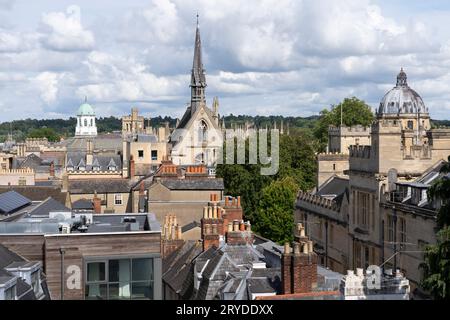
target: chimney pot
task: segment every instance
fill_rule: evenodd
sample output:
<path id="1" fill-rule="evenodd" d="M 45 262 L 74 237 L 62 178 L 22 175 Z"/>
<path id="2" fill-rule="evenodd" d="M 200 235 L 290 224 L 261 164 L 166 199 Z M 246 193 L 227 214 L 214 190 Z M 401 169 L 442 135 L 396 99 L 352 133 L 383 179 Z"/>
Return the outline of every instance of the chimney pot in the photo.
<path id="1" fill-rule="evenodd" d="M 303 243 L 302 249 L 303 247 L 303 252 L 304 254 L 308 254 L 308 243 L 307 242 Z"/>
<path id="2" fill-rule="evenodd" d="M 296 242 L 294 242 L 294 255 L 300 255 L 300 243 Z"/>
<path id="3" fill-rule="evenodd" d="M 212 219 L 213 217 L 213 209 L 210 205 L 210 207 L 208 207 L 208 218 Z"/>
<path id="4" fill-rule="evenodd" d="M 237 207 L 239 207 L 240 209 L 241 205 L 241 196 L 238 196 L 237 199 Z"/>
<path id="5" fill-rule="evenodd" d="M 233 231 L 237 232 L 238 230 L 239 232 L 239 222 L 235 220 L 233 223 Z"/>
<path id="6" fill-rule="evenodd" d="M 231 232 L 233 231 L 233 224 L 234 223 L 230 222 L 228 224 L 228 230 L 226 231 Z"/>
<path id="7" fill-rule="evenodd" d="M 291 249 L 289 244 L 287 241 L 284 245 L 284 254 L 289 254 L 291 253 Z"/>
<path id="8" fill-rule="evenodd" d="M 308 241 L 308 247 L 309 253 L 313 253 L 314 249 L 313 251 L 313 241 Z"/>
<path id="9" fill-rule="evenodd" d="M 241 221 L 239 225 L 239 231 L 245 231 L 245 226 L 244 221 Z"/>

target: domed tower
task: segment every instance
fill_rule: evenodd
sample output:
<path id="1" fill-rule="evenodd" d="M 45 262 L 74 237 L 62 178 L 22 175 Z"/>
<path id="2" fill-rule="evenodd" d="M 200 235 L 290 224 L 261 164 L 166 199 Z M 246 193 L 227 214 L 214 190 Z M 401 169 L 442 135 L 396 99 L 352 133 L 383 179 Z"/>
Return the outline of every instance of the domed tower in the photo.
<path id="1" fill-rule="evenodd" d="M 402 68 L 400 72 L 397 76 L 397 82 L 395 87 L 386 93 L 381 102 L 376 116 L 380 119 L 399 119 L 401 122 L 402 129 L 419 131 L 422 130 L 430 130 L 430 118 L 428 110 L 419 94 L 408 86 L 406 74 Z"/>
<path id="2" fill-rule="evenodd" d="M 386 174 L 392 168 L 396 168 L 399 173 L 409 174 L 413 176 L 416 174 L 421 174 L 427 165 L 431 165 L 432 149 L 429 144 L 430 120 L 428 110 L 419 94 L 409 87 L 406 74 L 402 68 L 397 77 L 396 86 L 387 92 L 382 99 L 377 114 L 377 121 L 372 125 L 371 132 L 372 147 L 374 159 L 373 163 L 376 172 Z"/>
<path id="3" fill-rule="evenodd" d="M 87 97 L 84 103 L 79 107 L 77 115 L 77 124 L 76 129 L 75 136 L 96 136 L 97 134 L 96 119 L 94 110 L 91 105 L 87 103 Z"/>

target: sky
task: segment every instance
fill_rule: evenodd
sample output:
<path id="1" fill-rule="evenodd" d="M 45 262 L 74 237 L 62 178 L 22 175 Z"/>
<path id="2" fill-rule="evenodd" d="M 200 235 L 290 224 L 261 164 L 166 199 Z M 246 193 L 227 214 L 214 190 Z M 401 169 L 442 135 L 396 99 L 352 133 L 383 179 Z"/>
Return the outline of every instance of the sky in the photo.
<path id="1" fill-rule="evenodd" d="M 434 119 L 450 119 L 450 2 L 442 0 L 419 1 L 351 0 L 136 0 L 119 1 L 103 0 L 37 0 L 0 0 L 0 122 L 28 118 L 67 118 L 74 115 L 85 98 L 93 105 L 98 116 L 121 116 L 129 113 L 132 106 L 137 106 L 145 117 L 166 116 L 181 117 L 190 98 L 189 80 L 192 64 L 197 12 L 200 22 L 204 63 L 207 76 L 207 103 L 211 106 L 214 95 L 219 98 L 220 114 L 311 116 L 347 97 L 355 96 L 365 100 L 375 111 L 384 94 L 395 85 L 396 77 L 401 67 L 407 72 L 409 85 L 420 94 Z"/>

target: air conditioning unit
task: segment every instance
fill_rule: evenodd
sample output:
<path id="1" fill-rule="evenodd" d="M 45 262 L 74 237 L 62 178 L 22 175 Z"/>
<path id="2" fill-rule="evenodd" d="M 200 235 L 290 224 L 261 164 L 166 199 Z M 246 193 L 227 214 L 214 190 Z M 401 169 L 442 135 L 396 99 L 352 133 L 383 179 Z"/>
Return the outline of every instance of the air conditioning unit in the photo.
<path id="1" fill-rule="evenodd" d="M 70 224 L 62 224 L 61 229 L 61 233 L 64 234 L 70 234 L 71 232 L 71 228 Z"/>

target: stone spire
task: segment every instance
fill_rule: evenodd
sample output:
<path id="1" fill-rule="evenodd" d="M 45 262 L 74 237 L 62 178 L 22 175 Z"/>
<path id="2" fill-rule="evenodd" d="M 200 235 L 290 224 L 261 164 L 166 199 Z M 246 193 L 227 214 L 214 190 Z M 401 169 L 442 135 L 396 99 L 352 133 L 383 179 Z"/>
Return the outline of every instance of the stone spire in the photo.
<path id="1" fill-rule="evenodd" d="M 201 45 L 200 32 L 198 20 L 198 13 L 197 15 L 197 24 L 195 42 L 195 48 L 194 53 L 193 66 L 191 76 L 191 85 L 190 83 L 191 91 L 191 109 L 192 115 L 197 109 L 203 102 L 206 106 L 205 95 L 205 89 L 207 85 L 206 82 L 205 71 L 203 67 L 202 56 L 202 50 Z"/>

